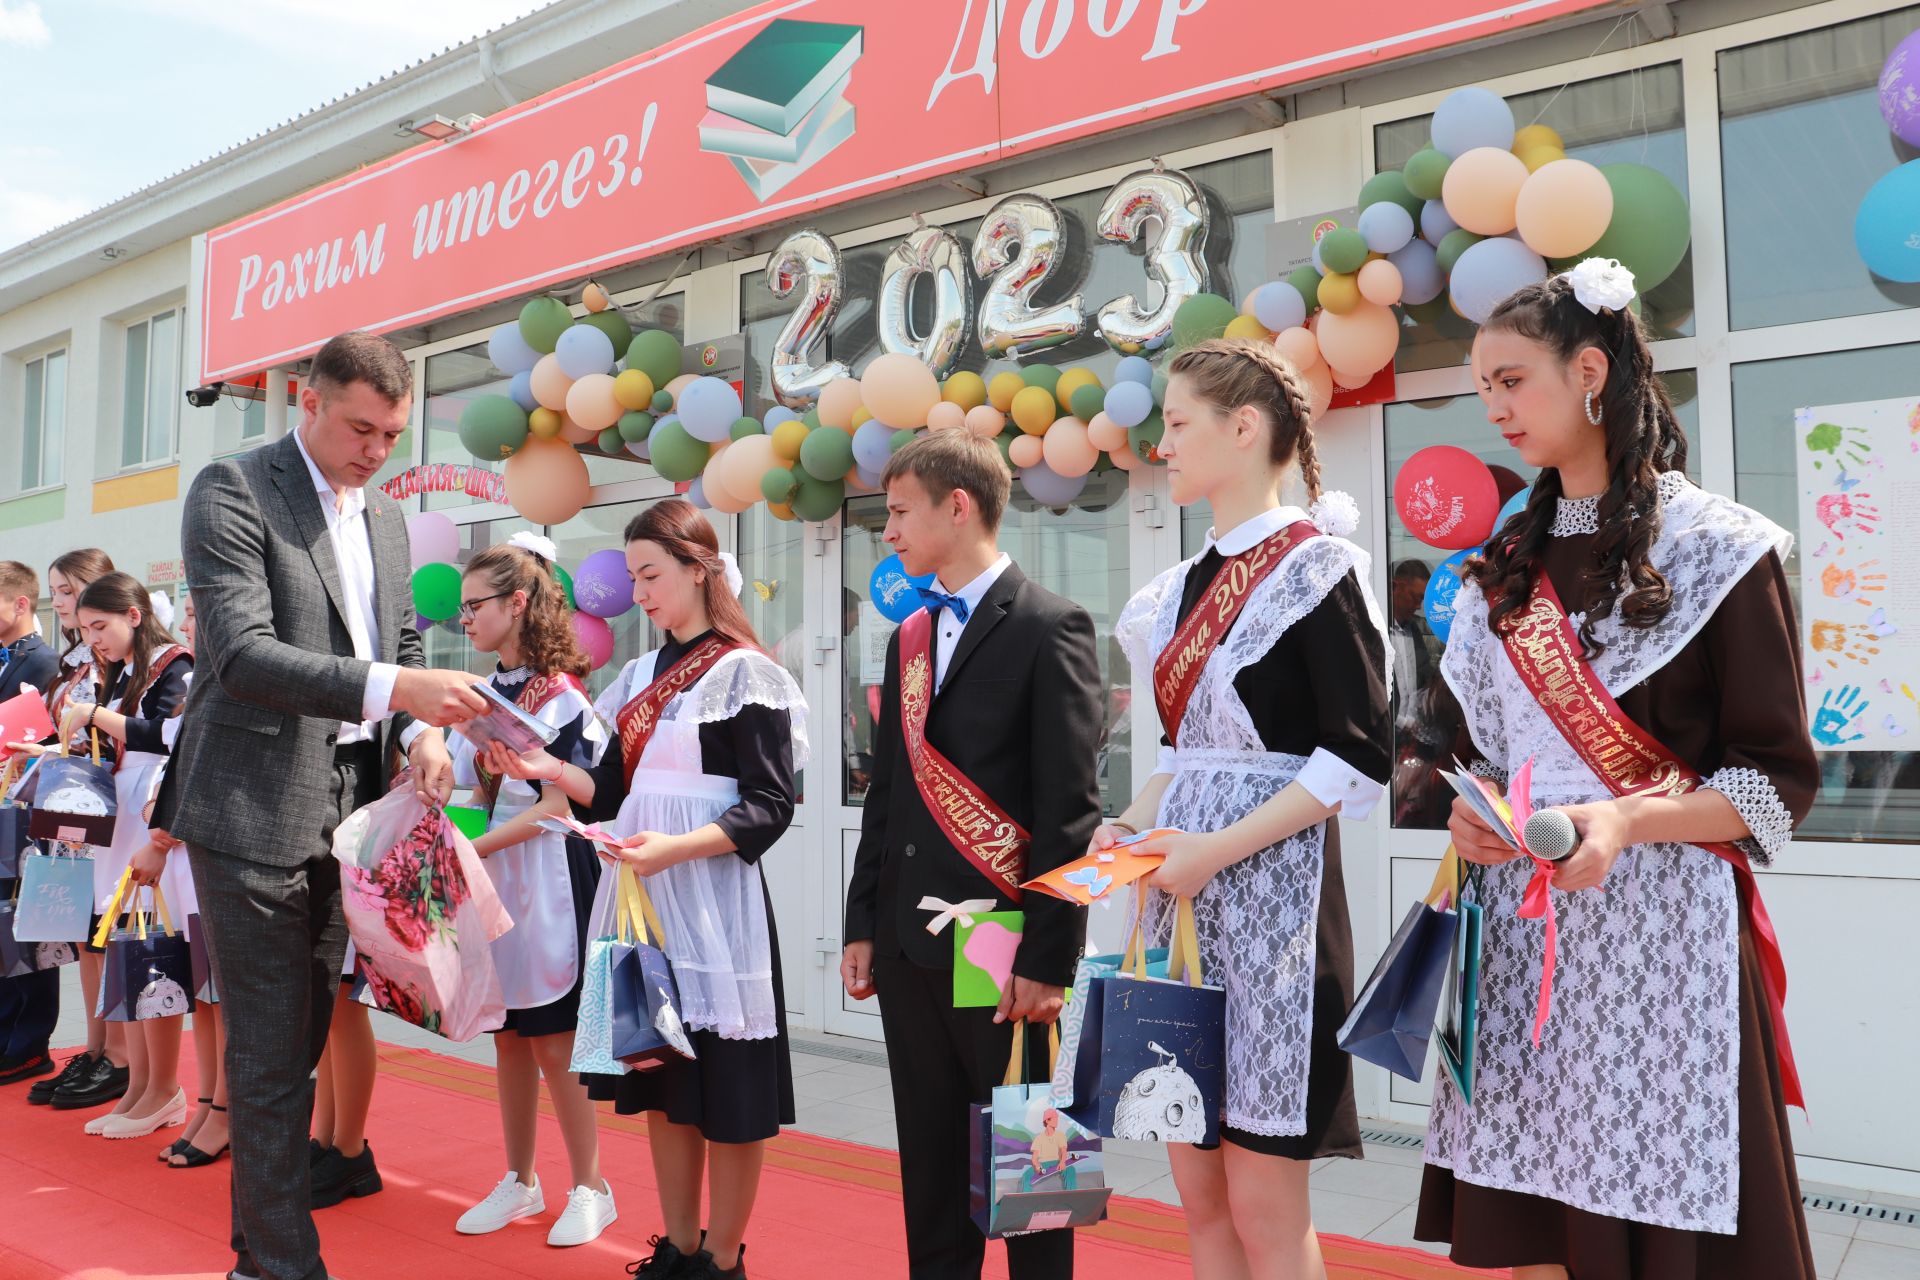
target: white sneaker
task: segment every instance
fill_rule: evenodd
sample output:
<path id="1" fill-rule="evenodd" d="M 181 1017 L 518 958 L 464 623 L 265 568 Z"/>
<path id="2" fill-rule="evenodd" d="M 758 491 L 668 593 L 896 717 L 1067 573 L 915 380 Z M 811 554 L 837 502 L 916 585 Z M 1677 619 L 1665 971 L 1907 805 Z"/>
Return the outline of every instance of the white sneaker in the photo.
<path id="1" fill-rule="evenodd" d="M 549 1233 L 548 1244 L 557 1248 L 581 1245 L 597 1239 L 618 1217 L 610 1185 L 603 1180 L 604 1191 L 577 1185 L 570 1191 L 566 1208 Z"/>
<path id="2" fill-rule="evenodd" d="M 464 1213 L 455 1224 L 459 1233 L 471 1235 L 489 1234 L 516 1221 L 545 1212 L 544 1197 L 536 1178 L 532 1187 L 521 1183 L 510 1170 L 485 1199 Z"/>

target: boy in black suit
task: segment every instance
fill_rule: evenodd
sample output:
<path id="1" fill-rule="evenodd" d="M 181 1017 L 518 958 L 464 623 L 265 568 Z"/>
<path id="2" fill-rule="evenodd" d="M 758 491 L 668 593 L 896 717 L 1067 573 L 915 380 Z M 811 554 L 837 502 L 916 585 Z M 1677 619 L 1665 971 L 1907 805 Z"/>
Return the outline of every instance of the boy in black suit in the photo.
<path id="1" fill-rule="evenodd" d="M 51 1073 L 55 1066 L 49 1054 L 49 1041 L 59 1013 L 59 969 L 53 968 L 13 978 L 0 978 L 0 1085 L 13 1084 Z M 57 678 L 58 658 L 34 631 L 35 609 L 39 594 L 38 574 L 28 566 L 16 561 L 0 561 L 0 703 L 15 697 L 25 685 L 45 694 Z"/>
<path id="2" fill-rule="evenodd" d="M 885 535 L 910 575 L 936 574 L 923 610 L 907 619 L 889 643 L 862 834 L 846 905 L 842 982 L 856 1000 L 879 994 L 895 1101 L 912 1280 L 978 1280 L 986 1240 L 968 1216 L 968 1105 L 986 1101 L 1007 1067 L 1014 1021 L 1055 1021 L 1084 940 L 1085 912 L 1069 903 L 1017 886 L 1083 853 L 1101 815 L 1095 765 L 1102 731 L 1102 692 L 1092 620 L 1084 609 L 1031 583 L 996 545 L 1012 477 L 996 446 L 962 431 L 935 431 L 894 453 L 883 476 L 890 513 Z M 951 904 L 991 898 L 994 910 L 1024 910 L 1026 923 L 999 1009 L 952 1007 L 952 934 L 927 928 Z M 1072 1275 L 1072 1233 L 1061 1229 L 1007 1240 L 1013 1280 L 1055 1280 Z M 1029 1079 L 1047 1079 L 1046 1036 L 1031 1036 Z"/>

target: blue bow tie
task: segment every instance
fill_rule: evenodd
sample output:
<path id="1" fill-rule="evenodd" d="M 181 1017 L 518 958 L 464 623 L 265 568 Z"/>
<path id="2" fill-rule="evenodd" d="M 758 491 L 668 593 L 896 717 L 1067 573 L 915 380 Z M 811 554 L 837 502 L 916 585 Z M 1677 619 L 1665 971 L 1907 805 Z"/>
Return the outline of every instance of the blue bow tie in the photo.
<path id="1" fill-rule="evenodd" d="M 962 624 L 966 623 L 970 615 L 970 607 L 964 599 L 956 595 L 949 595 L 930 588 L 923 588 L 918 592 L 925 607 L 931 612 L 944 608 L 952 612 L 955 619 Z"/>

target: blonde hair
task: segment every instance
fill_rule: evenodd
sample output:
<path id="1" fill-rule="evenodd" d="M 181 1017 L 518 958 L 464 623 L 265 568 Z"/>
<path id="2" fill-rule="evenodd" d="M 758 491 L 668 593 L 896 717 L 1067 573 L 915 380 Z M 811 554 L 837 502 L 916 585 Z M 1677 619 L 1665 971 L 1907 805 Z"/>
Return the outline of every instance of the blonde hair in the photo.
<path id="1" fill-rule="evenodd" d="M 1310 500 L 1320 497 L 1320 470 L 1314 446 L 1311 397 L 1305 378 L 1270 345 L 1252 339 L 1221 339 L 1206 340 L 1180 353 L 1170 364 L 1169 374 L 1185 376 L 1197 397 L 1227 412 L 1251 405 L 1259 409 L 1270 426 L 1270 458 L 1276 466 L 1297 459 Z"/>

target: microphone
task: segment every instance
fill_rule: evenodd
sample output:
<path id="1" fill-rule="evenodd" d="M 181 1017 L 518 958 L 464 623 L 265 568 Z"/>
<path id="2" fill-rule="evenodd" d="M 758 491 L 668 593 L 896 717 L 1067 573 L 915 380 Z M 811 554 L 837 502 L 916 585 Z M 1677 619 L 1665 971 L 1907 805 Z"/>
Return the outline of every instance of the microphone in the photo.
<path id="1" fill-rule="evenodd" d="M 1542 859 L 1556 862 L 1570 856 L 1581 842 L 1570 818 L 1562 811 L 1555 809 L 1544 809 L 1534 812 L 1527 820 L 1522 831 L 1522 841 L 1529 852 Z"/>

